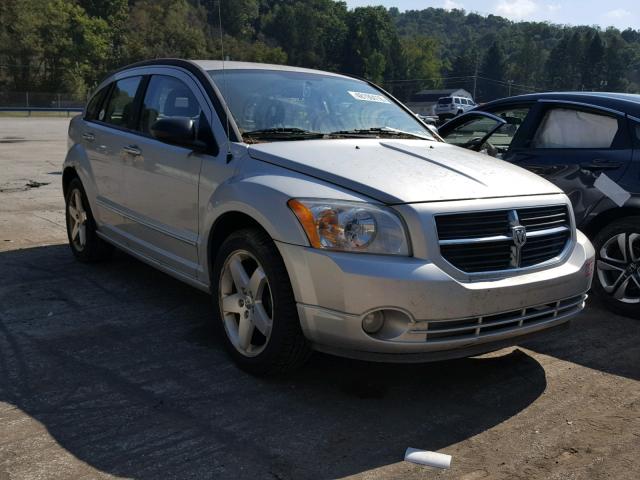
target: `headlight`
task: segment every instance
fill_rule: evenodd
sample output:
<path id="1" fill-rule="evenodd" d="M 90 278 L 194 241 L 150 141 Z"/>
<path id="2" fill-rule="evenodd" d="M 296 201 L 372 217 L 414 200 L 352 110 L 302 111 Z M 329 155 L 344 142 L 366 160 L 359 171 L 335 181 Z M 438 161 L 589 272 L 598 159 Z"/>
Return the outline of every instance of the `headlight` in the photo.
<path id="1" fill-rule="evenodd" d="M 315 248 L 344 251 L 382 254 L 409 255 L 409 248 L 407 236 L 402 222 L 398 215 L 389 209 L 371 204 L 328 200 L 298 199 L 292 199 L 287 203 L 300 222 L 308 237 L 310 244 Z"/>

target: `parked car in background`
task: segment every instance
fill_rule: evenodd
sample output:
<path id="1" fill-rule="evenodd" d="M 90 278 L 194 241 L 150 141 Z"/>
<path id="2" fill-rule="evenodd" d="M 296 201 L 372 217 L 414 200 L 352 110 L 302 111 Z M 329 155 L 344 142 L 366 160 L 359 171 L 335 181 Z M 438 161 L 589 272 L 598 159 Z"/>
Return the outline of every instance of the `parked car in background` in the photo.
<path id="1" fill-rule="evenodd" d="M 535 172 L 562 188 L 572 201 L 578 227 L 592 239 L 597 253 L 597 273 L 593 290 L 613 311 L 640 319 L 640 95 L 578 92 L 533 94 L 503 99 L 486 104 L 441 126 L 438 133 L 449 143 L 484 152 Z"/>
<path id="2" fill-rule="evenodd" d="M 453 96 L 439 98 L 435 108 L 435 115 L 437 115 L 441 122 L 466 112 L 472 109 L 476 106 L 475 102 L 469 98 Z"/>
<path id="3" fill-rule="evenodd" d="M 576 227 L 569 200 L 556 186 L 521 168 L 441 142 L 410 111 L 370 83 L 337 74 L 283 66 L 211 61 L 154 60 L 133 65 L 110 75 L 99 87 L 83 115 L 72 119 L 69 130 L 70 148 L 62 170 L 68 235 L 72 252 L 81 262 L 104 259 L 115 245 L 153 266 L 213 295 L 213 322 L 234 361 L 252 373 L 281 372 L 302 364 L 312 349 L 355 358 L 411 362 L 474 355 L 512 345 L 533 334 L 564 325 L 583 308 L 593 271 L 593 247 Z"/>
<path id="4" fill-rule="evenodd" d="M 427 125 L 436 126 L 438 121 L 438 117 L 421 115 L 420 114 L 416 114 L 417 119 L 418 118 Z"/>

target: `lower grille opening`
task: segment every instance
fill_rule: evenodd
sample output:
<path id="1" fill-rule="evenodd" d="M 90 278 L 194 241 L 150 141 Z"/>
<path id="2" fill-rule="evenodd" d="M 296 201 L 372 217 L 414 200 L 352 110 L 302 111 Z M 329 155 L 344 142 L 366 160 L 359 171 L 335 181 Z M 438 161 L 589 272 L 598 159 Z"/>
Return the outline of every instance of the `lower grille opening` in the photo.
<path id="1" fill-rule="evenodd" d="M 583 306 L 587 295 L 581 295 L 562 300 L 545 304 L 482 317 L 476 317 L 461 319 L 418 322 L 413 332 L 418 333 L 426 333 L 426 342 L 440 342 L 475 338 L 504 331 L 511 331 L 515 329 L 528 327 L 550 321 L 560 316 L 579 312 Z"/>

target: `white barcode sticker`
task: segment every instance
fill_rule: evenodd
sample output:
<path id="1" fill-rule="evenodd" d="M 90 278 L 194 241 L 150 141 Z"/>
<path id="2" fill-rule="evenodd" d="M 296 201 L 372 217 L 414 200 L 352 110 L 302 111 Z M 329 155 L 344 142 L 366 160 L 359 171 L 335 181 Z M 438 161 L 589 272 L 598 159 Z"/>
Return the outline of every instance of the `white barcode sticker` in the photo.
<path id="1" fill-rule="evenodd" d="M 381 95 L 361 92 L 349 91 L 347 92 L 354 98 L 358 100 L 365 101 L 381 103 L 390 103 L 388 99 Z"/>
<path id="2" fill-rule="evenodd" d="M 631 196 L 631 194 L 624 189 L 604 173 L 601 173 L 594 183 L 594 187 L 608 197 L 621 208 Z"/>

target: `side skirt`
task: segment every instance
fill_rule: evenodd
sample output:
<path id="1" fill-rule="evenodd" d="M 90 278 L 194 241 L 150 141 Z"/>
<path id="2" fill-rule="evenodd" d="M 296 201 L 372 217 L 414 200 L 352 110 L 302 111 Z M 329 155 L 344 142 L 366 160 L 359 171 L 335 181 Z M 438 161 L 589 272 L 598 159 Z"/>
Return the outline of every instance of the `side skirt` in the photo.
<path id="1" fill-rule="evenodd" d="M 209 285 L 202 282 L 193 277 L 184 274 L 150 257 L 132 249 L 120 242 L 115 240 L 98 230 L 96 232 L 99 237 L 136 258 L 179 280 L 192 286 L 206 293 L 210 293 Z"/>

